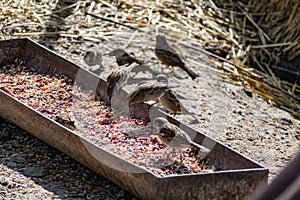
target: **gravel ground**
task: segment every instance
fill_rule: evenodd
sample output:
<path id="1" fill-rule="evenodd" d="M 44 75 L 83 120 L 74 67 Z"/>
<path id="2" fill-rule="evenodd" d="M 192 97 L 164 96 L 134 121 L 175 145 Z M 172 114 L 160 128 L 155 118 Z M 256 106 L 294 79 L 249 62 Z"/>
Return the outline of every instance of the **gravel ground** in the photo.
<path id="1" fill-rule="evenodd" d="M 100 176 L 91 171 L 69 157 L 35 138 L 25 131 L 12 124 L 9 123 L 0 118 L 0 147 L 1 151 L 0 158 L 0 199 L 136 199 L 127 192 Z"/>
<path id="2" fill-rule="evenodd" d="M 173 68 L 163 67 L 163 73 L 167 74 L 171 84 L 180 85 L 174 89 L 179 95 L 184 97 L 181 102 L 190 112 L 196 116 L 200 123 L 191 125 L 197 129 L 253 159 L 270 169 L 269 181 L 273 180 L 280 171 L 296 154 L 299 149 L 300 133 L 300 123 L 286 112 L 276 108 L 252 92 L 228 82 L 217 75 L 208 66 L 192 67 L 201 76 L 192 82 L 183 71 Z M 137 199 L 122 189 L 63 154 L 33 137 L 25 131 L 1 119 L 0 124 L 0 199 Z M 88 69 L 91 69 L 82 63 L 82 57 L 85 51 L 90 47 L 90 43 L 76 44 L 52 44 L 51 47 L 55 52 L 59 53 Z M 142 51 L 137 51 L 136 47 L 130 48 L 140 58 L 147 55 L 147 59 L 152 60 L 154 64 L 150 66 L 151 71 L 159 72 L 161 67 L 150 48 L 146 48 Z M 99 76 L 105 79 L 112 67 L 105 67 Z M 179 115 L 176 117 L 188 123 L 192 117 L 184 115 Z M 133 76 L 152 78 L 147 71 Z M 117 46 L 104 46 L 100 51 L 105 52 Z M 104 66 L 113 62 L 110 58 L 104 58 Z M 188 56 L 183 52 L 186 61 L 194 54 Z"/>

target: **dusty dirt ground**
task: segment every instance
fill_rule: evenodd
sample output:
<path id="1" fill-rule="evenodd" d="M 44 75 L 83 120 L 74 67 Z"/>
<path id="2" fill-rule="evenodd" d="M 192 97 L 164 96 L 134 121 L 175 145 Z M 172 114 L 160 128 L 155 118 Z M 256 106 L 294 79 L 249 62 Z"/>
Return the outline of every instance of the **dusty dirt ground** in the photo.
<path id="1" fill-rule="evenodd" d="M 208 57 L 181 47 L 177 47 L 187 65 L 200 75 L 199 79 L 191 80 L 181 69 L 163 66 L 156 58 L 153 51 L 154 36 L 147 36 L 148 45 L 141 45 L 139 41 L 131 43 L 126 49 L 134 53 L 139 58 L 150 62 L 141 71 L 130 73 L 128 85 L 125 89 L 129 91 L 139 80 L 155 79 L 155 74 L 163 73 L 168 77 L 170 84 L 175 86 L 174 90 L 181 96 L 182 103 L 200 122 L 191 125 L 192 116 L 188 115 L 181 115 L 175 116 L 179 119 L 217 140 L 258 162 L 270 170 L 269 181 L 273 180 L 280 171 L 296 154 L 299 150 L 300 134 L 300 122 L 292 117 L 285 111 L 278 109 L 250 91 L 229 82 L 219 76 L 219 72 L 208 61 Z M 5 199 L 13 198 L 18 199 L 137 199 L 114 184 L 96 174 L 70 158 L 33 137 L 28 133 L 1 119 L 0 124 L 0 198 Z M 97 66 L 89 67 L 83 61 L 83 54 L 92 46 L 105 54 L 118 47 L 123 47 L 124 43 L 115 41 L 96 44 L 91 42 L 75 43 L 44 43 L 55 52 L 60 54 L 83 67 L 89 70 L 101 69 L 97 72 L 100 77 L 105 79 L 110 70 L 117 66 L 114 59 L 104 55 L 101 67 Z"/>
<path id="2" fill-rule="evenodd" d="M 154 41 L 152 36 L 145 36 L 150 45 L 146 47 L 133 42 L 127 48 L 129 52 L 134 52 L 137 57 L 144 60 L 148 60 L 151 62 L 138 73 L 131 73 L 131 77 L 128 81 L 128 85 L 125 90 L 130 91 L 132 87 L 140 80 L 155 80 L 156 74 L 165 74 L 169 80 L 170 84 L 175 86 L 174 90 L 181 97 L 181 102 L 188 111 L 199 120 L 199 123 L 191 124 L 194 118 L 187 114 L 175 116 L 179 119 L 189 124 L 198 130 L 235 149 L 265 166 L 270 169 L 270 181 L 279 173 L 280 169 L 284 167 L 289 160 L 293 158 L 299 149 L 300 131 L 300 123 L 286 112 L 273 106 L 257 95 L 246 89 L 228 82 L 219 76 L 222 73 L 217 71 L 208 60 L 207 56 L 183 47 L 176 47 L 189 66 L 201 76 L 195 80 L 191 80 L 181 69 L 167 67 L 161 64 L 157 59 L 153 51 Z M 99 76 L 104 79 L 115 64 L 114 59 L 103 56 L 103 71 Z M 104 43 L 94 47 L 104 54 L 115 48 L 122 47 L 123 43 Z M 74 56 L 73 60 L 89 70 L 89 67 L 84 65 L 80 56 Z M 73 56 L 66 52 L 66 56 Z"/>

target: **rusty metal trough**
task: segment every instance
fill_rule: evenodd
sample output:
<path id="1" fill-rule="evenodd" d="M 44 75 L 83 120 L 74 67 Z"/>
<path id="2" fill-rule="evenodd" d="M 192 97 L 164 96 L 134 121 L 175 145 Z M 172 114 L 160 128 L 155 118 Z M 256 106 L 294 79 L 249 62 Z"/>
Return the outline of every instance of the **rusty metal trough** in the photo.
<path id="1" fill-rule="evenodd" d="M 202 145 L 203 141 L 207 144 L 214 144 L 212 151 L 209 153 L 208 158 L 213 161 L 220 170 L 213 173 L 203 174 L 181 175 L 161 177 L 155 175 L 147 169 L 127 161 L 103 149 L 77 134 L 12 97 L 0 90 L 0 116 L 16 124 L 41 140 L 54 147 L 78 161 L 95 172 L 105 177 L 140 198 L 145 199 L 250 199 L 253 194 L 259 187 L 267 184 L 268 170 L 254 161 L 195 130 L 190 127 L 183 124 L 181 126 L 187 133 L 195 135 L 194 141 Z M 43 73 L 60 73 L 66 75 L 74 80 L 83 87 L 89 89 L 95 89 L 106 100 L 106 82 L 93 74 L 81 68 L 77 65 L 29 39 L 25 38 L 0 41 L 0 65 L 10 64 L 17 58 L 25 61 L 26 65 L 34 68 Z M 147 116 L 149 107 L 145 104 L 131 108 L 131 112 L 136 115 L 143 116 Z M 162 111 L 155 109 L 155 115 L 160 116 L 166 116 Z M 167 116 L 172 123 L 179 124 L 180 122 L 170 116 Z"/>

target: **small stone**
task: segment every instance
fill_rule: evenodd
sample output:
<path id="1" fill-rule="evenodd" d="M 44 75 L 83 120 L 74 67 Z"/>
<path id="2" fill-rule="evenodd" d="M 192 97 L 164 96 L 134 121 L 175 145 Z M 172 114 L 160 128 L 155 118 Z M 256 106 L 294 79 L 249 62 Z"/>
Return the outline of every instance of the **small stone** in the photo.
<path id="1" fill-rule="evenodd" d="M 28 167 L 24 169 L 23 173 L 28 176 L 35 177 L 41 177 L 43 176 L 44 168 L 42 167 Z"/>
<path id="2" fill-rule="evenodd" d="M 9 167 L 14 168 L 18 165 L 14 162 L 10 162 L 12 161 L 8 162 L 6 165 Z"/>
<path id="3" fill-rule="evenodd" d="M 116 195 L 116 198 L 120 198 L 125 196 L 125 191 L 124 190 L 120 190 Z"/>
<path id="4" fill-rule="evenodd" d="M 23 156 L 19 155 L 16 156 L 12 159 L 17 163 L 24 163 L 25 162 L 25 158 Z"/>
<path id="5" fill-rule="evenodd" d="M 231 135 L 233 133 L 230 131 L 226 131 L 225 134 L 227 135 Z"/>
<path id="6" fill-rule="evenodd" d="M 253 97 L 253 95 L 252 91 L 251 91 L 247 89 L 243 88 L 242 90 L 245 94 L 251 98 Z"/>
<path id="7" fill-rule="evenodd" d="M 242 110 L 241 109 L 237 109 L 232 112 L 240 115 L 242 115 Z"/>
<path id="8" fill-rule="evenodd" d="M 290 119 L 286 118 L 281 118 L 281 124 L 284 125 L 292 125 L 293 123 L 294 122 Z"/>

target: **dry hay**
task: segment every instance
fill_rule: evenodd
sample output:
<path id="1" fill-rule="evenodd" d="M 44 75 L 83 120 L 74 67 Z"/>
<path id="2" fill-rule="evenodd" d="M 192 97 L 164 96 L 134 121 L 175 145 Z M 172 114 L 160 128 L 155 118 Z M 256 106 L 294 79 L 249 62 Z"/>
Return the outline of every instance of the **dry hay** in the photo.
<path id="1" fill-rule="evenodd" d="M 299 6 L 298 0 L 263 2 L 250 1 L 208 1 L 192 0 L 188 1 L 158 0 L 112 0 L 108 1 L 100 0 L 86 0 L 82 1 L 68 0 L 48 0 L 44 1 L 24 0 L 11 0 L 6 2 L 0 1 L 0 20 L 0 39 L 6 39 L 20 37 L 30 37 L 44 43 L 70 43 L 75 44 L 87 41 L 98 43 L 105 41 L 116 41 L 126 46 L 148 47 L 153 48 L 155 30 L 165 33 L 176 42 L 183 52 L 191 52 L 200 56 L 192 58 L 194 63 L 200 63 L 207 62 L 214 67 L 213 71 L 235 83 L 251 89 L 262 96 L 271 103 L 287 110 L 299 118 L 300 102 L 299 98 L 300 90 L 298 85 L 285 82 L 278 79 L 270 69 L 270 60 L 279 61 L 283 53 L 289 59 L 295 59 L 299 53 L 299 14 L 297 10 Z M 262 67 L 267 73 L 259 72 L 250 65 L 248 60 L 254 60 L 256 64 Z M 283 16 L 281 12 L 291 13 Z M 94 13 L 97 17 L 89 15 Z M 202 55 L 206 56 L 205 62 Z M 295 30 L 295 34 L 290 34 Z M 269 19 L 277 19 L 273 21 Z"/>
<path id="2" fill-rule="evenodd" d="M 300 56 L 300 3 L 298 0 L 246 1 L 226 1 L 214 0 L 220 10 L 222 10 L 224 15 L 231 20 L 231 26 L 239 36 L 239 44 L 245 49 L 249 50 L 247 61 L 243 63 L 249 66 L 254 66 L 264 72 L 264 75 L 267 80 L 259 81 L 257 89 L 268 99 L 273 99 L 280 107 L 284 107 L 299 118 L 299 102 L 300 92 L 299 88 L 300 78 L 299 64 Z M 266 87 L 265 83 L 271 85 Z M 289 80 L 289 82 L 282 81 Z"/>

